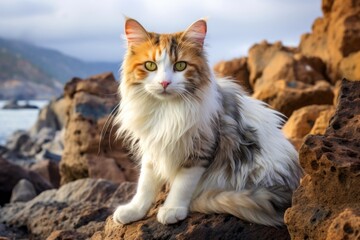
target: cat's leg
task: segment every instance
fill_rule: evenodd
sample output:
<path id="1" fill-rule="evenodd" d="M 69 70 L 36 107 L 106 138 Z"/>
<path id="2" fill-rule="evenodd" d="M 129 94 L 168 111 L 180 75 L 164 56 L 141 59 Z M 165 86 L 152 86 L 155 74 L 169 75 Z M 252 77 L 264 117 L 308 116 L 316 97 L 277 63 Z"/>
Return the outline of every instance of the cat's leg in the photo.
<path id="1" fill-rule="evenodd" d="M 132 200 L 127 204 L 118 206 L 116 210 L 113 215 L 113 220 L 117 223 L 125 224 L 139 220 L 143 218 L 146 214 L 150 208 L 156 197 L 161 188 L 162 182 L 154 173 L 152 164 L 147 161 L 143 161 L 141 166 L 141 170 L 136 193 Z"/>
<path id="2" fill-rule="evenodd" d="M 203 173 L 204 173 L 205 169 L 204 167 L 193 167 L 191 168 L 182 168 L 177 174 L 171 186 L 170 191 L 164 204 L 159 210 L 157 217 L 158 221 L 164 224 L 172 224 L 184 219 L 187 217 L 191 200 L 194 192 Z"/>

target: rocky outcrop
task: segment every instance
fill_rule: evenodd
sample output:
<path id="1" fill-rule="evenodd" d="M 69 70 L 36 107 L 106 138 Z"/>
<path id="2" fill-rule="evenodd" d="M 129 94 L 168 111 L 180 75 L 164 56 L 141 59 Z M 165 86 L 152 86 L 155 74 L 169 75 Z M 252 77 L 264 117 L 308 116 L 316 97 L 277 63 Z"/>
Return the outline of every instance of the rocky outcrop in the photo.
<path id="1" fill-rule="evenodd" d="M 217 63 L 213 68 L 218 77 L 225 77 L 230 78 L 234 80 L 240 85 L 242 86 L 245 91 L 251 94 L 253 91 L 249 81 L 249 71 L 248 69 L 247 58 L 245 57 L 241 58 L 236 58 L 229 61 L 222 61 Z"/>
<path id="2" fill-rule="evenodd" d="M 156 215 L 158 207 L 163 203 L 166 195 L 165 193 L 161 193 L 158 197 L 156 204 L 149 212 L 145 219 L 128 225 L 119 225 L 114 223 L 111 216 L 107 220 L 104 230 L 98 232 L 93 235 L 92 240 L 129 239 L 210 239 L 271 239 L 284 240 L 290 239 L 286 228 L 284 227 L 274 228 L 245 222 L 235 217 L 228 215 L 206 215 L 198 213 L 191 213 L 189 217 L 179 223 L 171 225 L 163 225 L 156 220 Z"/>
<path id="3" fill-rule="evenodd" d="M 42 193 L 37 197 L 26 203 L 15 203 L 9 204 L 0 209 L 0 222 L 3 223 L 4 233 L 1 230 L 0 224 L 0 236 L 11 237 L 14 233 L 22 233 L 33 239 L 66 239 L 89 239 L 94 233 L 103 229 L 107 217 L 112 214 L 114 208 L 117 204 L 127 202 L 134 194 L 136 184 L 132 183 L 124 183 L 120 185 L 104 180 L 86 179 L 82 179 L 65 185 L 57 190 L 49 190 Z"/>
<path id="4" fill-rule="evenodd" d="M 297 51 L 297 49 L 285 47 L 279 42 L 272 44 L 265 41 L 251 47 L 249 51 L 248 64 L 248 68 L 250 72 L 250 84 L 254 92 L 252 96 L 267 103 L 275 109 L 281 112 L 288 117 L 291 116 L 292 112 L 302 107 L 310 105 L 332 104 L 334 96 L 331 85 L 328 82 L 328 78 L 326 74 L 326 64 L 318 57 L 305 56 Z"/>
<path id="5" fill-rule="evenodd" d="M 360 221 L 360 177 L 360 81 L 355 82 L 343 80 L 339 102 L 335 113 L 324 135 L 319 135 L 309 136 L 300 150 L 300 161 L 302 166 L 307 174 L 303 178 L 300 186 L 294 194 L 292 207 L 286 211 L 285 218 L 292 239 L 359 239 L 360 235 L 359 227 Z"/>
<path id="6" fill-rule="evenodd" d="M 360 79 L 360 61 L 358 61 L 360 49 L 360 2 L 356 0 L 322 0 L 322 8 L 324 16 L 315 20 L 312 29 L 312 33 L 303 35 L 300 44 L 300 51 L 307 56 L 315 56 L 320 58 L 327 64 L 327 72 L 328 74 L 334 82 L 343 77 L 351 79 Z"/>
<path id="7" fill-rule="evenodd" d="M 73 78 L 65 87 L 65 97 L 66 101 L 70 102 L 65 130 L 65 136 L 66 142 L 60 165 L 61 184 L 64 184 L 82 178 L 91 177 L 108 179 L 120 183 L 124 181 L 136 181 L 138 176 L 136 166 L 129 158 L 126 150 L 123 146 L 121 140 L 116 140 L 113 120 L 119 101 L 117 93 L 118 84 L 111 73 L 105 73 L 105 74 L 93 76 L 87 79 Z"/>

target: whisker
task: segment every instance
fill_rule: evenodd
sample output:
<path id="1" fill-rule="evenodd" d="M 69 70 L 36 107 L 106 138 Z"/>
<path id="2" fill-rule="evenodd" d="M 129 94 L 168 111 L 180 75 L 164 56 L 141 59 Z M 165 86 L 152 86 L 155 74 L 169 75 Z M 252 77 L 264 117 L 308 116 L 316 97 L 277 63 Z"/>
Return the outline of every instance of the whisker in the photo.
<path id="1" fill-rule="evenodd" d="M 110 124 L 109 125 L 111 124 L 112 125 L 112 126 L 109 133 L 109 141 L 108 141 L 110 152 L 112 149 L 111 142 L 113 127 L 114 129 L 115 124 L 112 124 L 113 122 L 112 120 Z"/>
<path id="2" fill-rule="evenodd" d="M 107 128 L 108 130 L 109 125 L 113 120 L 114 116 L 113 115 L 115 112 L 116 111 L 118 110 L 119 106 L 120 103 L 118 103 L 111 112 L 110 112 L 104 125 L 102 128 L 100 135 L 100 137 L 98 149 L 98 155 L 100 154 L 101 144 L 103 140 L 104 134 L 106 134 Z M 112 121 L 109 121 L 110 120 Z"/>

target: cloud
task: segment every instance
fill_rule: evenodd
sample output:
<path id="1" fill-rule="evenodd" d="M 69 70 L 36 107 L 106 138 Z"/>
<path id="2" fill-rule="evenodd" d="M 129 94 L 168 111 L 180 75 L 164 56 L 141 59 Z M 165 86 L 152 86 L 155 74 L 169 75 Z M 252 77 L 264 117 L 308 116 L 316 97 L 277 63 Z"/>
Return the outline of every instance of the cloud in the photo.
<path id="1" fill-rule="evenodd" d="M 313 20 L 321 15 L 320 6 L 320 0 L 305 0 L 299 1 L 277 0 L 259 0 L 255 1 L 237 0 L 185 0 L 179 1 L 157 0 L 135 0 L 131 1 L 119 0 L 105 0 L 101 1 L 93 0 L 63 0 L 59 1 L 39 0 L 0 0 L 0 36 L 26 40 L 41 46 L 51 47 L 80 58 L 90 60 L 99 60 L 120 61 L 124 51 L 123 42 L 120 37 L 123 32 L 124 15 L 136 18 L 150 31 L 163 32 L 173 32 L 183 30 L 194 21 L 203 17 L 209 17 L 207 43 L 209 47 L 208 51 L 212 63 L 220 59 L 227 59 L 246 54 L 247 50 L 251 45 L 264 39 L 272 41 L 281 40 L 288 44 L 297 44 L 302 33 L 310 31 Z"/>

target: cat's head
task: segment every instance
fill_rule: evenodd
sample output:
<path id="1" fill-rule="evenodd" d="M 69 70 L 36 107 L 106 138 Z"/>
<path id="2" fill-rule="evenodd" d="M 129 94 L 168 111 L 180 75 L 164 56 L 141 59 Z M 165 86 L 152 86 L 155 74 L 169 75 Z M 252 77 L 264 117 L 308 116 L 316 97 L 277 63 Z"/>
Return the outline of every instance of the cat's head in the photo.
<path id="1" fill-rule="evenodd" d="M 202 19 L 195 22 L 184 31 L 171 34 L 160 34 L 146 31 L 140 23 L 133 19 L 126 19 L 125 26 L 125 34 L 128 46 L 122 69 L 123 77 L 122 82 L 127 88 L 136 88 L 136 90 L 161 100 L 165 100 L 175 98 L 181 98 L 188 99 L 197 95 L 210 83 L 210 72 L 204 50 L 204 41 L 207 29 L 206 21 Z"/>

